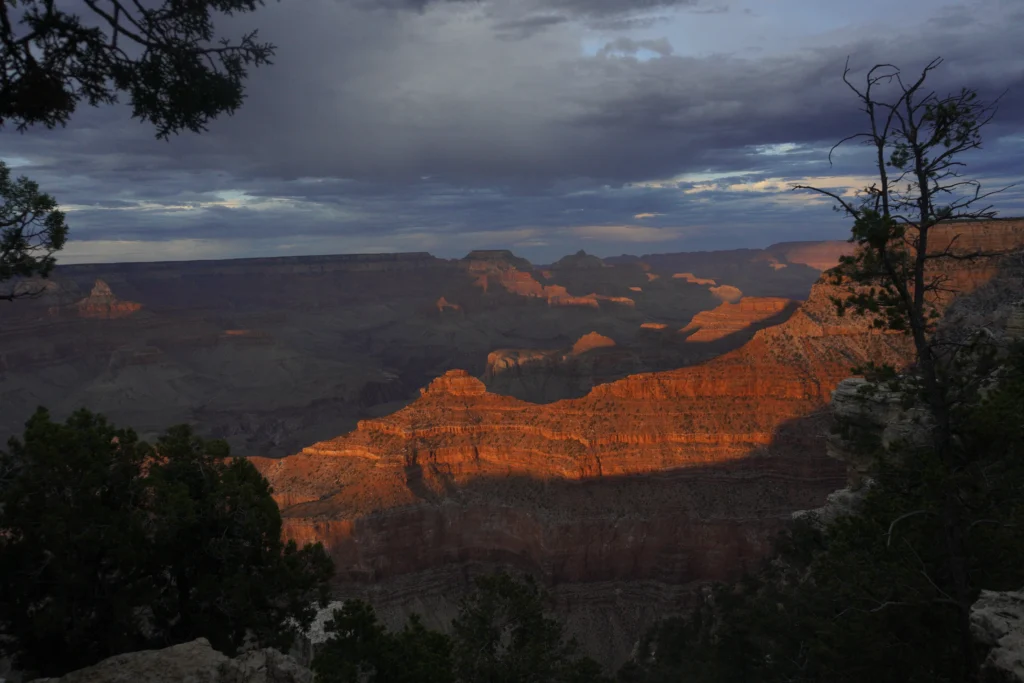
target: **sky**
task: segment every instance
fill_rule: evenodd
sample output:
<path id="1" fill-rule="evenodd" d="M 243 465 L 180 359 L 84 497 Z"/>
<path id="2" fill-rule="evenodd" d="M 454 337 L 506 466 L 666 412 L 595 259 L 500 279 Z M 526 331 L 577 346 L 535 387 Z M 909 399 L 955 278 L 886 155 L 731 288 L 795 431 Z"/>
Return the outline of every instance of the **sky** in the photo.
<path id="1" fill-rule="evenodd" d="M 970 86 L 989 99 L 1005 91 L 999 113 L 985 132 L 985 147 L 964 157 L 970 174 L 990 189 L 1024 179 L 1024 0 L 858 0 L 412 0 L 269 0 L 264 8 L 217 22 L 218 34 L 235 38 L 254 28 L 278 49 L 273 65 L 251 70 L 242 108 L 211 123 L 208 132 L 156 140 L 153 126 L 132 120 L 128 104 L 80 109 L 66 128 L 0 131 L 0 158 L 57 198 L 72 230 L 61 263 L 170 260 L 425 250 L 442 257 L 458 257 L 475 248 L 508 248 L 538 264 L 581 249 L 600 256 L 765 246 L 780 241 L 846 238 L 850 224 L 824 197 L 790 190 L 796 182 L 848 193 L 871 182 L 871 150 L 849 142 L 827 161 L 831 144 L 865 128 L 866 118 L 841 78 L 847 57 L 857 82 L 874 63 L 889 62 L 915 76 L 935 56 L 946 60 L 927 82 L 941 94 Z M 992 198 L 1001 216 L 1024 216 L 1024 185 Z"/>

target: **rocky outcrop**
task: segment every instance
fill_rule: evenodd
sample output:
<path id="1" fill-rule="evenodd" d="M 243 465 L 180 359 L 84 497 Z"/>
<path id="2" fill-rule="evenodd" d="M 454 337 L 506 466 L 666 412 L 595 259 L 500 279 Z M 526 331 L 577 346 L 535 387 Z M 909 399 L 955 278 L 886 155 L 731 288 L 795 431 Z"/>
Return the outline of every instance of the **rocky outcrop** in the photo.
<path id="1" fill-rule="evenodd" d="M 704 342 L 713 341 L 744 330 L 756 324 L 764 322 L 795 306 L 795 302 L 782 298 L 743 297 L 735 303 L 725 303 L 710 311 L 701 312 L 694 316 L 689 324 L 679 331 L 688 334 L 686 342 Z"/>
<path id="2" fill-rule="evenodd" d="M 533 273 L 521 271 L 511 266 L 497 265 L 490 261 L 474 261 L 469 264 L 470 272 L 475 276 L 474 285 L 486 293 L 496 284 L 508 292 L 520 296 L 545 300 L 549 306 L 578 306 L 592 308 L 600 308 L 602 302 L 635 307 L 635 301 L 629 297 L 605 295 L 594 293 L 583 295 L 573 295 L 562 285 L 544 285 L 535 279 Z"/>
<path id="3" fill-rule="evenodd" d="M 509 250 L 505 249 L 499 249 L 497 250 L 474 250 L 468 253 L 462 260 L 471 263 L 475 262 L 480 263 L 489 264 L 501 269 L 505 269 L 512 268 L 521 271 L 527 271 L 532 270 L 532 265 L 528 260 L 517 256 Z"/>
<path id="4" fill-rule="evenodd" d="M 897 442 L 904 442 L 910 445 L 924 445 L 928 438 L 927 411 L 920 407 L 907 407 L 903 405 L 903 395 L 893 391 L 882 384 L 870 382 L 860 376 L 841 380 L 832 394 L 831 408 L 835 423 L 826 443 L 827 455 L 847 464 L 850 472 L 851 486 L 856 488 L 873 466 L 875 453 Z"/>
<path id="5" fill-rule="evenodd" d="M 702 252 L 683 252 L 645 255 L 638 257 L 623 256 L 607 258 L 605 262 L 618 265 L 635 261 L 649 265 L 655 273 L 689 282 L 697 282 L 703 286 L 732 285 L 748 296 L 779 297 L 802 300 L 823 269 L 834 266 L 840 253 L 850 253 L 853 245 L 845 242 L 808 242 L 804 243 L 780 243 L 764 249 L 739 249 Z"/>
<path id="6" fill-rule="evenodd" d="M 840 516 L 855 512 L 872 482 L 869 475 L 876 464 L 876 456 L 897 444 L 912 447 L 928 446 L 930 438 L 930 412 L 885 383 L 868 381 L 860 376 L 842 380 L 833 392 L 830 406 L 833 422 L 826 444 L 826 454 L 847 465 L 848 485 L 830 495 L 823 507 L 795 513 L 795 517 L 813 516 L 814 523 L 823 525 Z M 1019 318 L 1024 300 L 1024 259 L 1011 253 L 1005 258 L 993 258 L 966 264 L 964 268 L 939 263 L 938 268 L 945 276 L 963 283 L 965 292 L 954 301 L 939 298 L 940 305 L 946 310 L 935 331 L 936 341 L 947 342 L 936 346 L 939 362 L 944 360 L 943 348 L 957 348 L 958 362 L 969 362 L 971 344 L 980 343 L 986 352 L 995 351 L 997 359 L 1018 336 Z M 967 253 L 979 249 L 1005 252 L 1007 245 L 1006 233 L 997 239 L 982 230 L 967 238 L 973 242 L 962 247 Z M 935 235 L 940 251 L 951 241 L 950 226 L 940 226 Z M 979 388 L 982 393 L 988 390 L 989 383 Z"/>
<path id="7" fill-rule="evenodd" d="M 713 279 L 696 277 L 693 273 L 687 272 L 682 273 L 676 273 L 672 275 L 673 279 L 680 279 L 693 284 L 714 286 L 718 283 Z"/>
<path id="8" fill-rule="evenodd" d="M 976 641 L 983 646 L 990 649 L 982 667 L 981 683 L 1024 683 L 1024 591 L 983 591 L 971 609 L 971 628 Z"/>
<path id="9" fill-rule="evenodd" d="M 614 347 L 616 345 L 614 340 L 608 337 L 595 332 L 591 332 L 581 336 L 573 345 L 569 355 L 578 356 L 597 349 Z"/>
<path id="10" fill-rule="evenodd" d="M 443 314 L 447 311 L 452 312 L 461 312 L 461 306 L 457 304 L 451 303 L 443 296 L 436 301 L 435 305 L 439 313 Z"/>
<path id="11" fill-rule="evenodd" d="M 89 295 L 69 308 L 80 318 L 112 319 L 124 318 L 132 315 L 142 308 L 141 304 L 133 302 L 119 300 L 105 281 L 97 278 Z M 58 308 L 51 309 L 51 314 L 59 314 L 63 311 Z"/>
<path id="12" fill-rule="evenodd" d="M 69 673 L 59 678 L 35 679 L 38 683 L 313 683 L 313 673 L 290 657 L 272 649 L 262 649 L 246 652 L 232 659 L 213 649 L 204 637 L 193 641 L 161 649 L 127 653 L 108 658 L 95 665 Z"/>
<path id="13" fill-rule="evenodd" d="M 354 432 L 313 446 L 282 460 L 253 459 L 275 487 L 290 538 L 324 541 L 337 563 L 342 581 L 380 581 L 466 562 L 509 564 L 533 570 L 551 582 L 650 581 L 673 585 L 734 577 L 769 548 L 773 535 L 794 510 L 812 508 L 845 481 L 843 467 L 824 456 L 824 427 L 799 426 L 815 421 L 831 390 L 857 360 L 906 357 L 902 338 L 849 327 L 844 336 L 832 336 L 831 303 L 815 294 L 801 317 L 757 333 L 745 347 L 705 364 L 669 372 L 637 375 L 595 387 L 586 397 L 539 406 L 492 393 L 466 373 L 452 372 L 431 384 L 414 404 L 387 417 L 361 421 Z"/>
<path id="14" fill-rule="evenodd" d="M 743 296 L 743 292 L 737 287 L 729 285 L 716 286 L 710 287 L 709 291 L 716 297 L 722 301 L 733 303 L 739 301 Z"/>
<path id="15" fill-rule="evenodd" d="M 638 358 L 630 350 L 618 348 L 614 340 L 595 331 L 581 336 L 568 350 L 520 349 L 500 349 L 488 354 L 487 366 L 482 378 L 489 390 L 504 395 L 521 397 L 537 403 L 546 403 L 566 398 L 585 395 L 593 386 L 634 372 L 639 368 Z"/>
<path id="16" fill-rule="evenodd" d="M 718 299 L 725 302 L 738 302 L 744 293 L 738 288 L 734 286 L 726 284 L 718 285 L 715 279 L 698 277 L 690 272 L 672 274 L 673 279 L 679 279 L 692 284 L 703 285 L 709 286 L 709 291 Z"/>
<path id="17" fill-rule="evenodd" d="M 912 356 L 906 336 L 875 331 L 864 318 L 838 316 L 831 298 L 844 292 L 819 281 L 808 298 L 784 323 L 757 331 L 743 347 L 702 364 L 666 372 L 640 374 L 596 386 L 584 397 L 540 406 L 493 393 L 467 373 L 453 371 L 431 384 L 416 402 L 389 416 L 361 421 L 352 433 L 324 441 L 282 460 L 253 460 L 272 483 L 283 510 L 286 534 L 299 541 L 322 540 L 339 566 L 339 592 L 372 582 L 384 592 L 413 576 L 460 576 L 460 568 L 481 565 L 511 566 L 531 570 L 554 586 L 571 587 L 581 602 L 595 598 L 588 585 L 653 586 L 643 604 L 616 604 L 606 622 L 638 636 L 645 624 L 635 621 L 623 628 L 622 614 L 665 612 L 667 588 L 735 578 L 767 551 L 777 530 L 795 511 L 815 508 L 846 483 L 845 465 L 826 455 L 830 395 L 853 368 L 869 360 L 901 366 Z M 993 263 L 976 263 L 967 275 L 950 268 L 949 273 L 970 288 L 994 274 Z M 606 649 L 596 653 L 610 663 L 629 654 Z M 1001 241 L 1024 241 L 1011 230 Z M 970 250 L 973 239 L 968 235 L 957 243 Z"/>
<path id="18" fill-rule="evenodd" d="M 1009 338 L 1016 340 L 1024 340 L 1024 302 L 1016 304 L 1010 313 L 1006 328 L 1006 333 Z"/>

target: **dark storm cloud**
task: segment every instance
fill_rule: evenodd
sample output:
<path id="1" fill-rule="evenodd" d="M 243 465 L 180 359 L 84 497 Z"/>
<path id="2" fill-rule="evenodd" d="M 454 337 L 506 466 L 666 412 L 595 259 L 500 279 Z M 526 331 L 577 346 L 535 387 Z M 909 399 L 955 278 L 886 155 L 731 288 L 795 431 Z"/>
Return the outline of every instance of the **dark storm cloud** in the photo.
<path id="1" fill-rule="evenodd" d="M 461 184 L 546 184 L 557 178 L 588 176 L 602 182 L 620 183 L 707 166 L 710 150 L 748 145 L 836 139 L 863 124 L 855 102 L 838 78 L 846 55 L 853 52 L 855 66 L 867 66 L 866 55 L 891 54 L 897 63 L 921 64 L 928 46 L 873 41 L 756 62 L 732 58 L 704 59 L 676 56 L 642 62 L 626 59 L 571 59 L 541 38 L 535 55 L 493 43 L 485 31 L 467 20 L 450 42 L 384 17 L 340 11 L 317 22 L 316 12 L 301 16 L 312 4 L 265 22 L 281 33 L 278 65 L 254 74 L 248 102 L 235 117 L 216 122 L 209 136 L 186 136 L 169 145 L 152 141 L 142 127 L 128 135 L 96 135 L 103 118 L 86 135 L 48 136 L 56 144 L 74 148 L 59 155 L 93 167 L 97 155 L 167 169 L 231 168 L 235 175 L 281 177 L 324 176 L 365 178 L 387 183 L 416 181 L 423 174 Z M 958 71 L 975 67 L 982 86 L 1013 87 L 1001 118 L 1022 119 L 1020 73 L 1006 73 L 1014 64 L 985 58 L 978 50 L 980 36 L 933 35 Z M 671 45 L 622 39 L 611 46 L 623 51 L 644 47 L 665 54 Z M 329 42 L 343 46 L 351 58 L 323 61 Z M 934 77 L 950 87 L 956 75 L 945 70 Z M 1010 43 L 1010 27 L 1004 36 L 986 36 L 986 41 Z M 109 109 L 89 112 L 110 118 Z"/>
<path id="2" fill-rule="evenodd" d="M 553 14 L 538 14 L 518 19 L 504 20 L 496 22 L 493 27 L 498 37 L 505 39 L 525 39 L 544 29 L 568 22 L 569 18 L 563 15 Z"/>
<path id="3" fill-rule="evenodd" d="M 694 8 L 706 3 L 701 0 L 542 0 L 543 4 L 576 16 L 585 17 L 604 17 L 616 15 L 640 13 L 673 8 Z"/>
<path id="4" fill-rule="evenodd" d="M 0 156 L 29 160 L 20 168 L 69 206 L 75 239 L 322 240 L 343 234 L 354 249 L 379 245 L 450 252 L 474 244 L 495 240 L 529 249 L 569 250 L 584 228 L 599 226 L 592 234 L 658 242 L 679 234 L 691 245 L 745 238 L 766 244 L 793 226 L 836 220 L 825 205 L 730 188 L 739 181 L 864 173 L 871 160 L 855 147 L 843 150 L 834 169 L 824 163 L 829 144 L 864 125 L 856 101 L 839 79 L 848 54 L 858 79 L 876 59 L 920 69 L 940 46 L 947 63 L 929 81 L 940 92 L 968 84 L 991 96 L 1009 88 L 994 131 L 1009 141 L 992 141 L 973 167 L 999 178 L 1019 171 L 1020 147 L 1011 136 L 1024 129 L 1024 54 L 1015 46 L 1017 4 L 989 0 L 989 14 L 945 14 L 906 34 L 852 33 L 834 44 L 751 60 L 730 56 L 696 57 L 684 54 L 667 39 L 620 36 L 592 57 L 581 56 L 578 45 L 587 36 L 579 21 L 649 21 L 642 11 L 679 7 L 693 12 L 719 6 L 711 3 L 557 0 L 389 4 L 391 9 L 417 6 L 422 12 L 367 11 L 350 2 L 310 1 L 275 4 L 228 22 L 228 35 L 259 25 L 262 37 L 279 45 L 274 66 L 252 72 L 245 104 L 234 117 L 217 120 L 201 137 L 187 134 L 166 143 L 154 140 L 152 128 L 130 122 L 126 106 L 82 110 L 66 130 L 0 133 Z M 705 172 L 737 175 L 703 191 L 697 180 L 644 187 L 643 182 Z M 783 154 L 765 153 L 780 144 L 790 145 Z M 643 49 L 659 56 L 637 59 Z"/>
<path id="5" fill-rule="evenodd" d="M 534 0 L 534 4 L 563 12 L 578 17 L 604 17 L 616 15 L 637 13 L 676 8 L 694 8 L 705 4 L 704 0 Z M 363 8 L 381 7 L 394 8 L 404 8 L 422 12 L 430 5 L 451 2 L 455 3 L 478 2 L 480 0 L 366 0 L 360 3 Z"/>

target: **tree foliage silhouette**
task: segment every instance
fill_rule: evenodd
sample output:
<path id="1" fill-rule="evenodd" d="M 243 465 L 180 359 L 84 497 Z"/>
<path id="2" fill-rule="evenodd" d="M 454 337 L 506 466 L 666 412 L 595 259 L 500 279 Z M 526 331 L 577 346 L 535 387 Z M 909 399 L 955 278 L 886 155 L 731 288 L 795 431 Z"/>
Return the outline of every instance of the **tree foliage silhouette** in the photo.
<path id="1" fill-rule="evenodd" d="M 154 124 L 158 140 L 183 131 L 204 132 L 208 122 L 222 114 L 233 114 L 244 100 L 244 84 L 249 68 L 270 64 L 276 46 L 258 41 L 255 30 L 234 41 L 214 37 L 214 17 L 251 12 L 264 4 L 262 0 L 163 0 L 159 3 L 134 0 L 83 0 L 78 12 L 68 11 L 51 0 L 0 0 L 0 128 L 11 123 L 21 132 L 37 124 L 49 129 L 66 124 L 81 103 L 96 106 L 118 102 L 120 92 L 128 94 L 134 117 Z M 48 277 L 55 263 L 54 254 L 63 247 L 69 231 L 53 197 L 24 177 L 11 184 L 7 167 L 0 162 L 0 292 L 0 299 L 9 301 L 44 291 L 34 279 Z"/>
<path id="2" fill-rule="evenodd" d="M 46 675 L 59 675 L 122 652 L 161 647 L 205 636 L 216 649 L 232 654 L 249 636 L 264 645 L 287 649 L 293 637 L 315 617 L 315 601 L 326 606 L 333 565 L 320 544 L 299 547 L 281 540 L 281 518 L 268 483 L 247 459 L 230 459 L 226 443 L 197 438 L 186 425 L 169 429 L 153 446 L 139 440 L 133 430 L 116 428 L 102 417 L 80 409 L 63 424 L 53 422 L 41 408 L 29 419 L 22 439 L 11 438 L 8 451 L 0 455 L 0 617 L 0 646 L 19 666 Z"/>

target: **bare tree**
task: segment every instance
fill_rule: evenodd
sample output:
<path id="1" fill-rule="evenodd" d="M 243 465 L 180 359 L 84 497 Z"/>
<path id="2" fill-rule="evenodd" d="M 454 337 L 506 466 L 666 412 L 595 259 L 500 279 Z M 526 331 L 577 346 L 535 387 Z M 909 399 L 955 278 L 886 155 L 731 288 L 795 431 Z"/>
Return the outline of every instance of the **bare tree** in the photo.
<path id="1" fill-rule="evenodd" d="M 838 204 L 833 208 L 855 219 L 850 240 L 858 246 L 855 255 L 842 258 L 831 274 L 835 283 L 850 285 L 849 295 L 833 298 L 841 315 L 848 310 L 872 316 L 875 327 L 905 332 L 912 338 L 916 357 L 913 370 L 902 378 L 904 388 L 917 394 L 929 410 L 933 423 L 931 449 L 949 476 L 940 514 L 945 538 L 946 569 L 950 580 L 951 603 L 959 612 L 961 643 L 968 666 L 967 678 L 975 676 L 977 666 L 968 622 L 974 595 L 967 569 L 965 537 L 969 512 L 962 504 L 957 476 L 971 457 L 956 447 L 955 407 L 962 400 L 964 385 L 940 355 L 934 333 L 940 306 L 956 294 L 943 262 L 1000 256 L 994 252 L 959 248 L 960 232 L 936 245 L 933 238 L 940 223 L 960 222 L 969 231 L 972 221 L 995 218 L 996 213 L 987 200 L 1008 187 L 986 192 L 978 180 L 964 177 L 963 154 L 982 147 L 981 130 L 994 119 L 999 101 L 983 102 L 974 89 L 941 96 L 925 87 L 928 76 L 943 63 L 939 57 L 928 63 L 914 80 L 906 81 L 897 66 L 878 63 L 867 72 L 863 88 L 851 83 L 849 61 L 842 78 L 861 103 L 870 127 L 843 139 L 829 151 L 830 164 L 836 147 L 857 139 L 874 148 L 878 180 L 852 198 L 809 185 L 793 186 L 828 196 Z M 895 369 L 875 367 L 891 377 Z"/>

